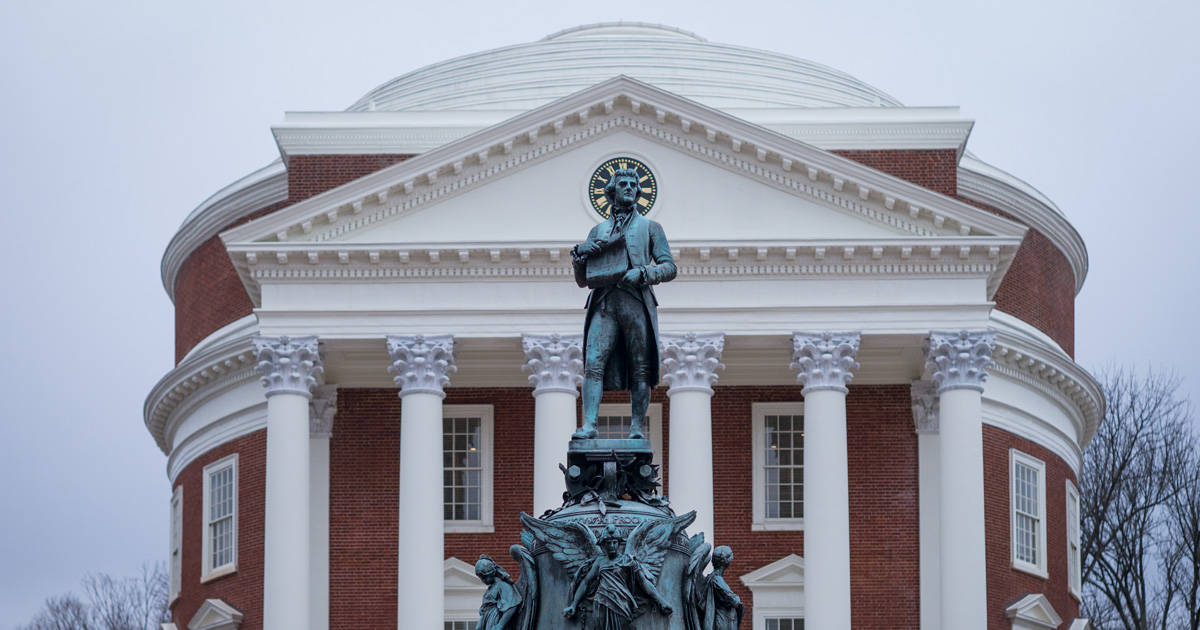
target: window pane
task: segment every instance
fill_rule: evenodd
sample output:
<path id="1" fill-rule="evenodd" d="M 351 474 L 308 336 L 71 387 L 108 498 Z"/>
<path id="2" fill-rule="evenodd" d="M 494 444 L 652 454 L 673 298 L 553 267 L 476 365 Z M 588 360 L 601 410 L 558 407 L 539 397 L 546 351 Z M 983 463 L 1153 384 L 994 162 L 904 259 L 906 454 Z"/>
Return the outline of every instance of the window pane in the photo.
<path id="1" fill-rule="evenodd" d="M 443 456 L 444 520 L 480 520 L 482 511 L 481 493 L 482 481 L 482 447 L 482 418 L 448 418 L 443 420 Z"/>
<path id="2" fill-rule="evenodd" d="M 803 518 L 803 417 L 798 415 L 769 415 L 764 417 L 764 450 L 763 455 L 764 469 L 765 518 Z"/>

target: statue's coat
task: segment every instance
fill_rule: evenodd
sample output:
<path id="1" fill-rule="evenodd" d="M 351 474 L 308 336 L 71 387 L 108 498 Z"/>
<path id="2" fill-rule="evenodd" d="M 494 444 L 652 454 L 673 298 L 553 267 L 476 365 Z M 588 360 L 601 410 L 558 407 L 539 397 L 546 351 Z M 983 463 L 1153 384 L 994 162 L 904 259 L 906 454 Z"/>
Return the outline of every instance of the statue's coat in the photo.
<path id="1" fill-rule="evenodd" d="M 664 231 L 659 223 L 642 217 L 636 210 L 631 210 L 632 216 L 624 230 L 624 244 L 631 268 L 643 267 L 646 284 L 639 289 L 639 296 L 649 327 L 647 357 L 649 383 L 652 388 L 659 383 L 659 358 L 657 304 L 652 285 L 673 280 L 678 272 Z M 630 390 L 631 360 L 623 344 L 616 344 L 604 368 L 604 390 Z M 583 357 L 588 355 L 587 343 L 588 333 L 595 311 L 608 291 L 623 290 L 615 286 L 592 289 L 585 305 L 587 311 L 583 339 Z M 586 240 L 593 241 L 601 234 L 606 236 L 612 232 L 614 219 L 610 216 L 606 221 L 592 228 Z M 586 287 L 586 266 L 576 261 L 573 268 L 576 281 L 580 287 Z"/>

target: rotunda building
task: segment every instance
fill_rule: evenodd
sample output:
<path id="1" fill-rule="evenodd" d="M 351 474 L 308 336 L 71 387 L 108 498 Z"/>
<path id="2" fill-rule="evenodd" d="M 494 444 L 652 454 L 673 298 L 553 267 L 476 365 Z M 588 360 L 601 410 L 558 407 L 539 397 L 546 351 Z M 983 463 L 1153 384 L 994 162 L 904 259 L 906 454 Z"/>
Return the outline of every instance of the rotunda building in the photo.
<path id="1" fill-rule="evenodd" d="M 746 605 L 745 630 L 1081 628 L 1078 476 L 1083 450 L 1103 416 L 1098 383 L 1074 361 L 1074 300 L 1088 271 L 1085 245 L 1064 214 L 1034 187 L 966 150 L 973 122 L 954 107 L 907 107 L 880 90 L 829 67 L 775 53 L 719 43 L 667 26 L 614 22 L 567 29 L 543 39 L 440 62 L 387 81 L 339 112 L 288 112 L 272 130 L 281 158 L 219 190 L 187 216 L 162 257 L 162 280 L 176 310 L 176 364 L 147 395 L 144 422 L 166 457 L 170 490 L 170 592 L 175 629 L 473 629 L 483 588 L 472 568 L 481 552 L 505 562 L 521 534 L 520 512 L 537 515 L 561 505 L 566 447 L 577 424 L 585 293 L 573 280 L 570 249 L 608 216 L 601 181 L 618 166 L 637 168 L 642 186 L 640 213 L 664 226 L 678 278 L 657 288 L 662 383 L 652 392 L 648 433 L 671 505 L 698 515 L 689 531 L 735 551 L 725 579 Z M 601 437 L 628 434 L 631 412 L 625 392 L 609 392 L 600 408 Z"/>

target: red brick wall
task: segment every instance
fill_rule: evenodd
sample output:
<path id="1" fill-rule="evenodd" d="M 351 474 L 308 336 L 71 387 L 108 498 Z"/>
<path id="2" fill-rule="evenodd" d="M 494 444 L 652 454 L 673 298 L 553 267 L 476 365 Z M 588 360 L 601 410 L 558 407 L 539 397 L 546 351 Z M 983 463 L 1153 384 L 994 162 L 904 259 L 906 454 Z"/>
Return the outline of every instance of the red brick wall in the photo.
<path id="1" fill-rule="evenodd" d="M 205 600 L 211 598 L 222 599 L 244 613 L 241 630 L 262 630 L 263 541 L 264 519 L 266 430 L 261 430 L 222 445 L 206 453 L 188 465 L 178 476 L 176 485 L 183 485 L 181 595 L 171 608 L 174 622 L 183 629 Z M 237 476 L 237 571 L 204 584 L 200 583 L 202 567 L 203 503 L 203 467 L 233 453 L 238 453 Z"/>
<path id="2" fill-rule="evenodd" d="M 344 184 L 413 156 L 408 154 L 381 154 L 379 155 L 303 155 L 290 157 L 287 163 L 289 192 L 288 204 L 293 204 Z"/>
<path id="3" fill-rule="evenodd" d="M 955 195 L 957 191 L 957 172 L 958 160 L 957 151 L 953 149 L 939 150 L 852 150 L 832 151 L 837 154 L 881 171 L 946 195 Z"/>
<path id="4" fill-rule="evenodd" d="M 1078 602 L 1069 594 L 1066 549 L 1066 479 L 1077 480 L 1066 463 L 1044 447 L 995 427 L 984 425 L 985 515 L 989 628 L 996 630 L 1007 629 L 1011 626 L 1004 609 L 1029 593 L 1043 593 L 1067 626 L 1078 614 Z M 1046 463 L 1047 558 L 1048 580 L 1012 568 L 1009 457 L 1011 447 Z"/>
<path id="5" fill-rule="evenodd" d="M 218 236 L 214 236 L 195 249 L 180 267 L 175 286 L 176 359 L 177 363 L 197 344 L 217 329 L 251 313 L 253 306 Z M 353 155 L 297 156 L 290 159 L 288 166 L 289 199 L 255 211 L 221 229 L 226 230 L 401 161 L 412 156 L 387 154 L 383 155 Z"/>

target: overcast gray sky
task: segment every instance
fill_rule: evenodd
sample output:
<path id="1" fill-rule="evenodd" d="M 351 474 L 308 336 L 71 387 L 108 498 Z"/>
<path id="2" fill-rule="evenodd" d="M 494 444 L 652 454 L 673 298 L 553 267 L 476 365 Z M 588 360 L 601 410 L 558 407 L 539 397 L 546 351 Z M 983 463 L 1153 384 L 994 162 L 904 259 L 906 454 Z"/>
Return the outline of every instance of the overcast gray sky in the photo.
<path id="1" fill-rule="evenodd" d="M 401 73 L 454 56 L 535 39 L 574 25 L 620 19 L 672 24 L 715 41 L 763 48 L 817 61 L 850 73 L 911 105 L 957 105 L 976 122 L 968 147 L 983 159 L 1022 177 L 1055 200 L 1082 234 L 1090 251 L 1091 271 L 1077 302 L 1077 358 L 1089 370 L 1120 362 L 1177 371 L 1192 399 L 1200 402 L 1199 344 L 1194 322 L 1200 309 L 1200 228 L 1195 191 L 1200 135 L 1197 122 L 1200 3 L 1193 2 L 847 2 L 737 0 L 725 3 L 417 2 L 0 2 L 0 174 L 7 269 L 0 326 L 5 352 L 0 364 L 2 443 L 0 499 L 0 629 L 26 622 L 46 596 L 76 588 L 85 572 L 134 573 L 143 562 L 166 560 L 169 490 L 163 457 L 143 426 L 142 403 L 151 386 L 173 365 L 173 309 L 160 284 L 159 263 L 166 244 L 186 214 L 217 189 L 278 156 L 269 128 L 288 110 L 340 110 L 371 88 Z"/>

